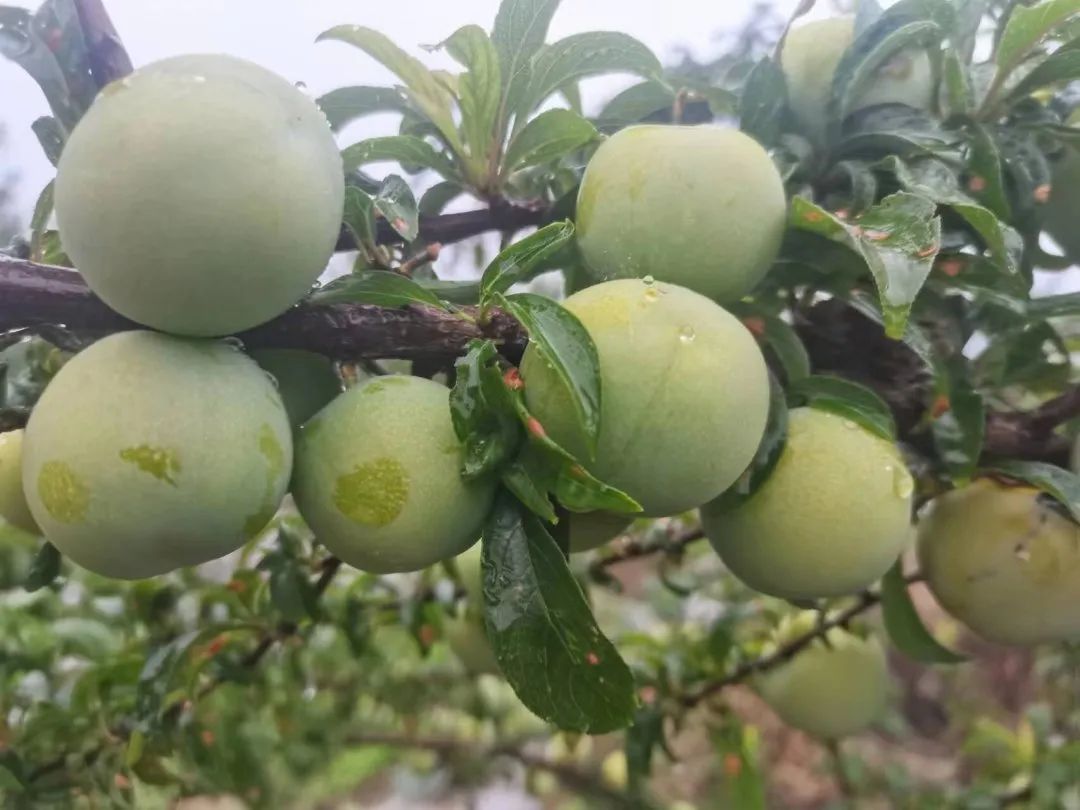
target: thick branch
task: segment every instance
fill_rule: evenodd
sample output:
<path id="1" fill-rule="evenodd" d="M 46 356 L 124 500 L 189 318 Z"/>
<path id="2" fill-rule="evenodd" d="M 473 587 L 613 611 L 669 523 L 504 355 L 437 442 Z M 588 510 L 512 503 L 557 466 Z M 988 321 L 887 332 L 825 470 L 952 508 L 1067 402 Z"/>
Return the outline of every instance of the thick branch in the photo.
<path id="1" fill-rule="evenodd" d="M 90 69 L 98 89 L 115 80 L 132 73 L 133 65 L 105 8 L 102 0 L 73 0 L 89 53 Z"/>

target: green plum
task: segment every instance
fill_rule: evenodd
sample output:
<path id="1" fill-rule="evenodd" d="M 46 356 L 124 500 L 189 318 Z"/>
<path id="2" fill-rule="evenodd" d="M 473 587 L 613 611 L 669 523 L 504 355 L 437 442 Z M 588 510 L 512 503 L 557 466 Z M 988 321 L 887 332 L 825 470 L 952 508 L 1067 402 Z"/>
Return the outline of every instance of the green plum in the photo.
<path id="1" fill-rule="evenodd" d="M 24 431 L 17 430 L 8 432 L 0 433 L 0 519 L 24 531 L 34 534 L 40 534 L 40 530 L 33 518 L 27 502 L 22 482 L 21 466 Z"/>

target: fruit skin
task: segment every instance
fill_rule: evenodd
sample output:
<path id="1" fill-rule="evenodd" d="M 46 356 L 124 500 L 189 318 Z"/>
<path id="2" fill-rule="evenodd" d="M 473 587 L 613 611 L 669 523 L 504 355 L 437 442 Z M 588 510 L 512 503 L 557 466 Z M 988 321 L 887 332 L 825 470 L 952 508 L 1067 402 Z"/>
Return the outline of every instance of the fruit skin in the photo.
<path id="1" fill-rule="evenodd" d="M 787 221 L 787 203 L 782 180 L 769 155 L 756 141 L 738 131 L 720 128 L 643 125 L 621 129 L 598 148 L 584 172 L 577 203 L 577 242 L 592 280 L 651 276 L 657 280 L 678 284 L 725 303 L 741 298 L 761 280 L 777 256 Z"/>
<path id="2" fill-rule="evenodd" d="M 320 354 L 301 350 L 285 349 L 270 349 L 251 352 L 251 356 L 261 367 L 275 378 L 292 427 L 295 431 L 342 392 L 342 385 L 331 360 Z"/>
<path id="3" fill-rule="evenodd" d="M 852 735 L 868 727 L 882 714 L 888 701 L 889 677 L 886 656 L 879 641 L 873 636 L 863 638 L 839 627 L 828 630 L 824 640 L 818 639 L 799 652 L 789 661 L 759 676 L 755 683 L 757 691 L 785 723 L 819 738 L 830 740 Z M 778 634 L 777 645 L 790 636 L 800 635 L 812 629 L 817 615 L 808 611 L 800 614 L 782 626 Z"/>
<path id="4" fill-rule="evenodd" d="M 1080 257 L 1080 166 L 1080 152 L 1067 144 L 1060 159 L 1052 162 L 1053 176 L 1050 199 L 1043 208 L 1043 224 L 1045 229 L 1062 248 L 1068 258 Z M 1067 120 L 1067 125 L 1074 126 L 1080 125 L 1080 110 L 1076 110 Z"/>
<path id="5" fill-rule="evenodd" d="M 769 401 L 769 386 L 765 362 L 751 334 L 737 319 L 705 297 L 678 286 L 627 278 L 596 285 L 569 296 L 563 304 L 580 319 L 598 348 L 602 384 L 601 427 L 595 459 L 590 461 L 584 434 L 580 430 L 566 390 L 533 344 L 527 348 L 521 365 L 527 405 L 551 437 L 576 456 L 595 476 L 635 498 L 649 517 L 681 513 L 714 498 L 734 482 L 752 459 L 764 431 Z"/>
<path id="6" fill-rule="evenodd" d="M 631 516 L 599 511 L 571 514 L 569 518 L 569 540 L 571 553 L 580 553 L 596 549 L 606 544 L 625 531 L 633 521 Z"/>
<path id="7" fill-rule="evenodd" d="M 16 527 L 32 534 L 40 534 L 40 530 L 35 522 L 28 506 L 23 488 L 21 470 L 22 450 L 24 434 L 23 429 L 0 433 L 0 519 Z"/>
<path id="8" fill-rule="evenodd" d="M 801 600 L 853 594 L 880 578 L 896 560 L 908 539 L 913 482 L 895 446 L 835 414 L 807 407 L 790 410 L 788 441 L 772 474 L 750 500 L 727 512 L 716 502 L 701 509 L 703 526 L 713 547 L 734 575 L 755 590 L 786 599 Z"/>
<path id="9" fill-rule="evenodd" d="M 838 17 L 808 23 L 793 29 L 786 38 L 781 55 L 781 64 L 787 82 L 790 106 L 797 120 L 817 139 L 824 137 L 828 119 L 828 107 L 835 73 L 844 54 L 854 40 L 854 21 L 852 17 Z M 933 72 L 928 54 L 923 50 L 899 52 L 878 69 L 876 76 L 854 101 L 851 112 L 881 104 L 898 103 L 919 109 L 928 109 L 933 103 Z"/>
<path id="10" fill-rule="evenodd" d="M 459 554 L 477 541 L 494 496 L 494 480 L 465 481 L 459 476 L 461 448 L 451 423 L 448 389 L 427 379 L 396 375 L 376 378 L 346 391 L 310 420 L 300 432 L 293 492 L 299 509 L 321 542 L 350 565 L 374 573 L 415 571 Z"/>
<path id="11" fill-rule="evenodd" d="M 979 479 L 969 485 L 937 497 L 922 516 L 918 528 L 918 558 L 927 586 L 944 609 L 985 639 L 1005 645 L 1026 645 L 1080 639 L 1080 607 L 1076 595 L 1080 587 L 1080 528 L 1049 505 L 1040 502 L 1038 490 L 1025 486 L 1008 487 L 989 479 Z"/>
<path id="12" fill-rule="evenodd" d="M 154 63 L 105 88 L 69 138 L 59 164 L 55 189 L 56 212 L 63 246 L 91 287 L 109 306 L 135 321 L 170 333 L 199 336 L 223 335 L 253 327 L 280 314 L 304 296 L 328 262 L 338 237 L 343 208 L 344 184 L 341 156 L 324 116 L 311 99 L 282 78 L 254 64 L 223 55 L 183 55 Z"/>
<path id="13" fill-rule="evenodd" d="M 79 565 L 104 576 L 128 579 L 147 577 L 224 556 L 258 533 L 273 516 L 286 491 L 292 462 L 292 439 L 284 407 L 273 384 L 251 359 L 225 342 L 176 338 L 144 330 L 110 335 L 76 355 L 51 381 L 32 413 L 24 441 L 23 481 L 30 510 L 49 541 Z"/>

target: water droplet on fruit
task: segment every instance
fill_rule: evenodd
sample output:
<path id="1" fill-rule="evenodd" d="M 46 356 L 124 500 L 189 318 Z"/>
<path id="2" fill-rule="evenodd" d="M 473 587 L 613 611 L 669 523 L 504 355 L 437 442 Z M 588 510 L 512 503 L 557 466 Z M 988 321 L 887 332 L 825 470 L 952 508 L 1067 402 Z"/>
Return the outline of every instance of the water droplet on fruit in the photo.
<path id="1" fill-rule="evenodd" d="M 690 326 L 684 326 L 679 333 L 679 338 L 682 344 L 690 344 L 696 339 L 696 331 Z"/>
<path id="2" fill-rule="evenodd" d="M 1031 558 L 1031 553 L 1029 548 L 1025 544 L 1021 543 L 1016 546 L 1014 550 L 1015 557 L 1024 563 L 1029 562 Z"/>
<path id="3" fill-rule="evenodd" d="M 222 342 L 229 347 L 238 351 L 245 351 L 245 346 L 242 340 L 234 336 L 230 336 L 222 338 Z"/>
<path id="4" fill-rule="evenodd" d="M 897 497 L 904 499 L 910 498 L 914 490 L 914 480 L 905 466 L 901 465 L 892 469 L 893 483 L 893 490 Z"/>
<path id="5" fill-rule="evenodd" d="M 280 389 L 280 385 L 278 379 L 274 375 L 269 372 L 264 370 L 263 372 L 272 384 L 275 389 Z"/>
<path id="6" fill-rule="evenodd" d="M 654 276 L 649 275 L 645 275 L 642 280 L 644 285 L 648 286 L 652 286 L 655 282 Z"/>
<path id="7" fill-rule="evenodd" d="M 850 430 L 854 430 L 858 428 L 858 425 L 853 421 L 848 419 L 844 419 L 843 422 L 844 427 Z"/>

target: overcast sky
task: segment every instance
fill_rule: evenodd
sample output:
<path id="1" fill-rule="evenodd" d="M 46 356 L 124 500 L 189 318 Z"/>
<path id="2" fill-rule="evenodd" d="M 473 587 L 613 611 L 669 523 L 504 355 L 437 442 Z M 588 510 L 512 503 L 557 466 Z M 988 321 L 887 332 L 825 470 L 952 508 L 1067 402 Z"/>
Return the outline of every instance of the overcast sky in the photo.
<path id="1" fill-rule="evenodd" d="M 174 54 L 197 52 L 226 52 L 258 62 L 295 82 L 304 81 L 314 94 L 350 84 L 390 84 L 393 76 L 363 53 L 340 43 L 313 43 L 319 33 L 337 24 L 361 24 L 381 30 L 401 46 L 434 66 L 450 67 L 445 55 L 424 53 L 417 45 L 440 41 L 464 23 L 478 23 L 489 29 L 500 0 L 401 0 L 397 2 L 347 0 L 106 0 L 107 6 L 136 66 Z M 681 47 L 703 57 L 717 53 L 716 34 L 734 29 L 754 7 L 754 0 L 669 0 L 659 3 L 624 0 L 564 0 L 551 28 L 551 38 L 592 30 L 619 30 L 641 39 L 665 62 L 675 61 Z M 13 170 L 18 174 L 17 201 L 24 225 L 38 193 L 53 174 L 29 127 L 34 119 L 49 112 L 38 87 L 16 66 L 0 57 L 0 127 L 6 130 L 6 143 L 0 150 L 0 177 Z M 369 120 L 342 134 L 343 146 L 370 135 L 395 133 L 392 121 Z M 625 85 L 625 78 L 593 81 L 586 89 L 586 100 L 601 101 Z M 776 0 L 775 6 L 786 14 L 794 5 L 794 0 Z"/>

